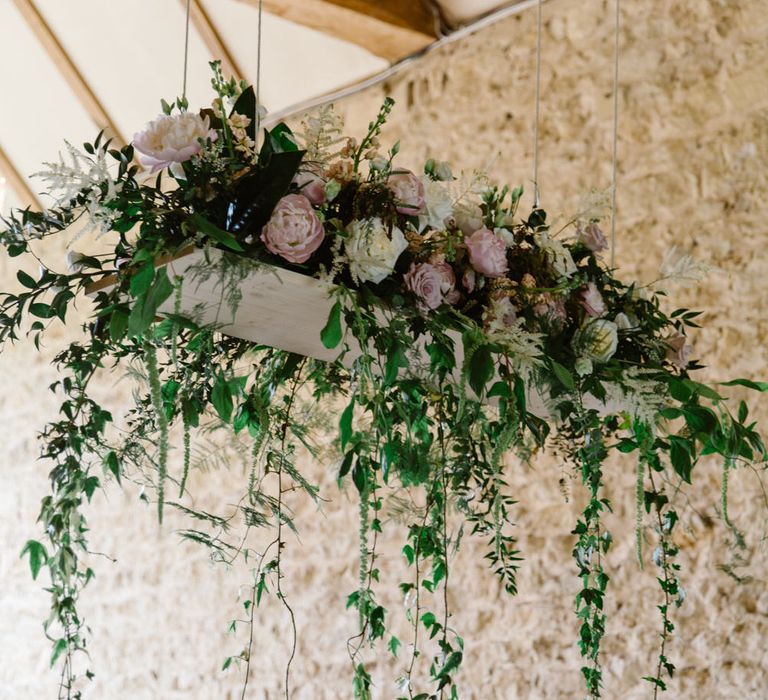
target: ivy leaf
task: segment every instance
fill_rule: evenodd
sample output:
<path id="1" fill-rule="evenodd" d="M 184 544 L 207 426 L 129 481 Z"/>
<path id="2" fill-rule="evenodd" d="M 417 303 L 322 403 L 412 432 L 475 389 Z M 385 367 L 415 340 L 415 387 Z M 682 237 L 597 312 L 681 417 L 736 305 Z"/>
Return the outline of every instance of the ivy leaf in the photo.
<path id="1" fill-rule="evenodd" d="M 393 636 L 389 639 L 388 648 L 393 655 L 397 658 L 398 650 L 401 644 L 400 640 L 397 637 Z"/>
<path id="2" fill-rule="evenodd" d="M 331 349 L 337 347 L 340 342 L 342 337 L 341 316 L 341 304 L 338 300 L 330 310 L 327 322 L 321 332 L 321 341 L 326 348 Z"/>
<path id="3" fill-rule="evenodd" d="M 47 553 L 45 547 L 39 542 L 35 540 L 28 540 L 21 552 L 20 557 L 21 559 L 25 554 L 29 554 L 29 563 L 32 576 L 35 581 L 41 568 L 47 559 Z"/>
<path id="4" fill-rule="evenodd" d="M 155 319 L 159 308 L 171 295 L 173 291 L 173 286 L 164 267 L 156 271 L 154 281 L 144 294 L 138 298 L 132 310 L 128 320 L 128 330 L 131 336 L 141 336 L 151 325 Z"/>
<path id="5" fill-rule="evenodd" d="M 53 648 L 50 662 L 50 666 L 53 667 L 60 656 L 66 650 L 67 646 L 66 639 L 62 638 L 56 641 Z"/>

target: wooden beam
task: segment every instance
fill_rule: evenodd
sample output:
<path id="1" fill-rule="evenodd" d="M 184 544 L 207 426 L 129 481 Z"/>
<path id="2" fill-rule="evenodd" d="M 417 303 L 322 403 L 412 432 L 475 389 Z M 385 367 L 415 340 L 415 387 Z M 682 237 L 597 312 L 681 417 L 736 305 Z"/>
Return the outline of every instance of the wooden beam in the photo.
<path id="1" fill-rule="evenodd" d="M 13 0 L 16 7 L 45 50 L 98 128 L 106 130 L 108 136 L 112 137 L 118 145 L 126 144 L 125 140 L 99 99 L 85 79 L 48 24 L 43 16 L 35 5 L 34 0 Z"/>
<path id="2" fill-rule="evenodd" d="M 0 145 L 0 175 L 4 176 L 21 204 L 22 208 L 30 207 L 34 209 L 41 209 L 40 200 L 31 188 L 28 182 L 18 171 Z"/>
<path id="3" fill-rule="evenodd" d="M 220 33 L 208 14 L 200 0 L 190 0 L 190 17 L 193 25 L 203 41 L 212 57 L 221 60 L 221 66 L 225 78 L 230 76 L 235 77 L 238 82 L 243 79 L 244 75 Z M 180 0 L 182 6 L 186 8 L 186 0 Z"/>
<path id="4" fill-rule="evenodd" d="M 263 0 L 263 7 L 266 12 L 360 46 L 392 63 L 424 48 L 435 40 L 435 35 L 420 24 L 410 24 L 404 12 L 399 14 L 394 11 L 395 6 L 420 6 L 419 0 L 388 0 L 365 2 L 361 0 Z M 241 0 L 257 8 L 259 0 Z"/>

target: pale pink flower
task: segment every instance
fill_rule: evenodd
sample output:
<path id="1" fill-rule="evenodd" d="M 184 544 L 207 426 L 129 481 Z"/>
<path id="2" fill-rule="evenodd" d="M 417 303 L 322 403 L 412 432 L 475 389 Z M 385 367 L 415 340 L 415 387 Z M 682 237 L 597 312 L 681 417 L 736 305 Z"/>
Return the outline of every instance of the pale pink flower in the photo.
<path id="1" fill-rule="evenodd" d="M 487 228 L 481 228 L 465 239 L 465 244 L 469 252 L 470 262 L 473 268 L 478 272 L 488 277 L 495 278 L 501 277 L 507 272 L 508 268 L 506 253 L 506 244 L 502 239 Z"/>
<path id="2" fill-rule="evenodd" d="M 483 317 L 486 324 L 493 326 L 509 327 L 515 324 L 518 318 L 517 314 L 518 310 L 514 305 L 509 297 L 505 296 L 491 298 L 489 306 L 485 310 Z"/>
<path id="3" fill-rule="evenodd" d="M 444 301 L 443 276 L 435 266 L 429 263 L 412 263 L 409 269 L 404 276 L 405 287 L 412 292 L 418 298 L 420 306 L 431 310 L 438 308 Z"/>
<path id="4" fill-rule="evenodd" d="M 147 124 L 144 130 L 134 135 L 133 146 L 140 154 L 140 160 L 144 166 L 150 168 L 153 173 L 164 168 L 169 167 L 173 175 L 178 178 L 184 178 L 184 172 L 181 164 L 202 151 L 202 143 L 207 139 L 215 142 L 217 136 L 216 131 L 210 128 L 209 118 L 192 112 L 181 112 L 175 115 L 161 115 L 153 121 Z"/>
<path id="5" fill-rule="evenodd" d="M 588 316 L 595 318 L 604 315 L 607 309 L 601 293 L 593 282 L 589 282 L 586 286 L 582 288 L 579 294 L 579 300 L 581 305 L 584 309 Z"/>
<path id="6" fill-rule="evenodd" d="M 324 238 L 324 229 L 308 198 L 299 194 L 290 194 L 283 197 L 276 206 L 269 221 L 262 230 L 261 239 L 269 251 L 293 263 L 305 263 L 322 243 Z"/>
<path id="7" fill-rule="evenodd" d="M 326 201 L 325 182 L 317 173 L 308 170 L 304 170 L 297 173 L 292 182 L 300 189 L 301 194 L 305 196 L 312 204 L 317 206 L 322 204 Z"/>
<path id="8" fill-rule="evenodd" d="M 597 253 L 608 249 L 608 243 L 606 238 L 599 226 L 595 223 L 589 223 L 586 227 L 582 228 L 581 224 L 577 226 L 577 240 L 590 250 Z"/>
<path id="9" fill-rule="evenodd" d="M 397 211 L 402 214 L 415 216 L 426 212 L 425 192 L 424 185 L 421 179 L 413 173 L 409 171 L 397 171 L 390 175 L 387 181 L 387 185 L 393 193 L 395 197 Z"/>
<path id="10" fill-rule="evenodd" d="M 692 350 L 691 346 L 687 344 L 685 336 L 679 333 L 669 337 L 665 341 L 667 346 L 666 355 L 666 359 L 676 366 L 682 369 L 686 367 L 689 361 Z"/>

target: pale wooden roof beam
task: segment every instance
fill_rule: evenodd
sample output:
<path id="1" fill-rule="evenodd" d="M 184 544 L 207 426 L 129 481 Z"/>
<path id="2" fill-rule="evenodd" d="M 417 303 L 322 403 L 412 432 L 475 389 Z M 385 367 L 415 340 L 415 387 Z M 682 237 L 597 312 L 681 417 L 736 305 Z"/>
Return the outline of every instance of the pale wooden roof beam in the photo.
<path id="1" fill-rule="evenodd" d="M 369 2 L 361 0 L 263 0 L 263 7 L 266 12 L 337 38 L 363 47 L 372 53 L 392 63 L 424 48 L 435 40 L 430 24 L 424 23 L 419 0 L 373 0 Z M 259 0 L 240 0 L 257 8 Z"/>
<path id="2" fill-rule="evenodd" d="M 41 209 L 40 200 L 31 188 L 28 182 L 18 171 L 15 166 L 0 145 L 0 175 L 6 178 L 8 184 L 15 194 L 17 199 L 23 208 L 30 207 L 34 209 Z"/>

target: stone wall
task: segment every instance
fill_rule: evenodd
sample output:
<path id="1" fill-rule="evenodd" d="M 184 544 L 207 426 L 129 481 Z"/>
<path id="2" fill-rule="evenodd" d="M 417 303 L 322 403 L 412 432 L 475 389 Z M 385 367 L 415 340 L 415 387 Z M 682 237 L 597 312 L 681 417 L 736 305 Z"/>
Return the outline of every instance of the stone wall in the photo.
<path id="1" fill-rule="evenodd" d="M 768 290 L 768 238 L 762 203 L 768 191 L 768 6 L 763 0 L 683 0 L 673 3 L 623 3 L 617 259 L 623 278 L 651 281 L 666 250 L 676 244 L 719 268 L 700 287 L 670 290 L 677 304 L 704 309 L 704 329 L 694 335 L 696 350 L 709 367 L 701 373 L 710 381 L 738 376 L 764 380 L 768 371 L 768 324 L 764 316 Z M 249 572 L 210 564 L 204 550 L 179 541 L 174 531 L 183 522 L 171 515 L 161 530 L 132 483 L 98 498 L 90 510 L 94 548 L 118 560 L 93 557 L 97 575 L 83 602 L 92 630 L 94 680 L 86 697 L 120 700 L 240 698 L 240 674 L 220 671 L 224 656 L 240 652 L 245 635 L 227 635 L 228 620 L 240 616 Z M 509 600 L 483 565 L 481 544 L 467 537 L 452 573 L 453 624 L 468 642 L 461 697 L 484 700 L 573 698 L 581 694 L 573 601 L 577 588 L 568 532 L 579 511 L 580 488 L 576 479 L 551 459 L 540 458 L 531 467 L 509 462 L 507 473 L 516 508 L 522 563 L 519 595 Z M 361 133 L 386 91 L 398 100 L 383 140 L 402 140 L 402 163 L 417 169 L 427 155 L 453 161 L 456 170 L 482 168 L 503 181 L 530 186 L 534 103 L 535 11 L 525 12 L 431 55 L 383 86 L 340 103 L 351 133 Z M 748 531 L 749 565 L 737 571 L 753 578 L 739 585 L 718 567 L 733 560 L 729 535 L 718 518 L 719 472 L 714 463 L 697 466 L 696 487 L 681 496 L 680 562 L 688 599 L 675 616 L 677 630 L 667 654 L 679 668 L 668 697 L 757 700 L 768 697 L 768 608 L 765 498 L 753 472 L 742 470 L 732 476 L 730 516 Z M 0 357 L 0 413 L 5 428 L 1 475 L 0 699 L 55 697 L 56 677 L 48 668 L 49 649 L 39 626 L 46 615 L 46 594 L 28 580 L 27 562 L 17 559 L 23 541 L 38 534 L 34 521 L 46 484 L 46 465 L 36 461 L 35 431 L 57 408 L 47 386 L 56 376 L 48 362 L 57 347 L 74 336 L 58 333 L 40 357 L 25 345 Z M 612 101 L 612 3 L 555 0 L 546 4 L 540 142 L 542 204 L 553 214 L 567 217 L 590 190 L 610 185 Z M 345 641 L 355 630 L 354 616 L 344 610 L 345 595 L 354 589 L 357 545 L 355 496 L 336 490 L 333 463 L 319 465 L 305 461 L 326 499 L 319 518 L 315 504 L 295 503 L 301 537 L 286 547 L 286 592 L 296 611 L 300 637 L 293 673 L 294 698 L 320 700 L 351 696 Z M 606 562 L 611 578 L 605 653 L 605 698 L 649 698 L 643 677 L 654 669 L 659 624 L 654 570 L 639 571 L 633 555 L 633 464 L 618 460 L 611 462 L 606 490 L 615 507 L 608 520 L 616 543 Z M 286 612 L 274 601 L 259 611 L 249 698 L 279 698 L 289 640 Z M 244 469 L 236 463 L 192 474 L 199 506 L 224 508 L 236 498 Z M 393 586 L 402 570 L 396 537 L 384 537 L 382 590 Z M 398 663 L 372 664 L 378 699 L 394 699 Z M 106 375 L 98 389 L 104 396 L 130 390 Z M 768 403 L 752 397 L 756 417 L 768 428 Z M 402 604 L 394 598 L 385 601 L 393 618 L 402 625 Z M 3 288 L 13 283 L 13 264 L 2 261 Z"/>

